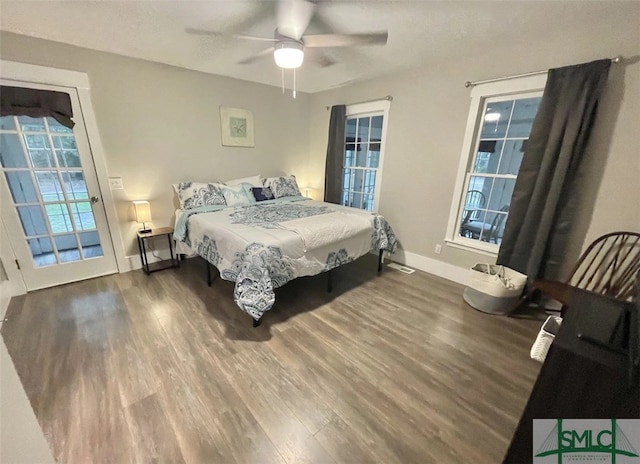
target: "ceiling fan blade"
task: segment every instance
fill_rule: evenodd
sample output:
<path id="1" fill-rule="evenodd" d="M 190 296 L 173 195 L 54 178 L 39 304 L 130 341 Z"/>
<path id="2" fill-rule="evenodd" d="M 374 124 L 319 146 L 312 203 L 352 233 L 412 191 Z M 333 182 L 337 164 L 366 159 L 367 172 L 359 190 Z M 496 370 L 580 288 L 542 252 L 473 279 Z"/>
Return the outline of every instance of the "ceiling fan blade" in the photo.
<path id="1" fill-rule="evenodd" d="M 313 48 L 316 47 L 343 47 L 369 45 L 386 45 L 388 37 L 388 31 L 383 32 L 352 34 L 329 34 L 307 35 L 302 37 L 303 42 L 305 47 Z"/>
<path id="2" fill-rule="evenodd" d="M 238 64 L 243 64 L 241 65 L 250 64 L 268 55 L 274 54 L 273 53 L 274 49 L 273 47 L 269 47 L 253 55 L 238 62 Z"/>
<path id="3" fill-rule="evenodd" d="M 301 38 L 307 28 L 315 10 L 315 5 L 309 1 L 303 0 L 279 0 L 277 11 L 277 30 L 279 34 L 298 40 Z"/>
<path id="4" fill-rule="evenodd" d="M 276 42 L 277 40 L 273 38 L 269 38 L 250 36 L 242 34 L 228 34 L 215 31 L 193 28 L 186 28 L 185 31 L 190 34 L 195 35 L 211 36 L 222 37 L 230 37 L 248 40 L 261 41 L 272 42 Z"/>

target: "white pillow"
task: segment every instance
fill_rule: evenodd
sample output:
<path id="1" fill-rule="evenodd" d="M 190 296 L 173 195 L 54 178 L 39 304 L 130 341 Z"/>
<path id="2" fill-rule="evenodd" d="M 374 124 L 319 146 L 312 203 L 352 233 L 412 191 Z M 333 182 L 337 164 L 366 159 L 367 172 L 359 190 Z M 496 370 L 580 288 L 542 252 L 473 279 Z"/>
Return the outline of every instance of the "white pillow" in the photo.
<path id="1" fill-rule="evenodd" d="M 225 181 L 224 184 L 230 186 L 235 186 L 239 185 L 243 183 L 247 183 L 254 187 L 263 187 L 263 180 L 260 174 L 254 176 L 236 179 Z"/>
<path id="2" fill-rule="evenodd" d="M 222 193 L 226 202 L 227 206 L 248 206 L 256 202 L 251 189 L 252 185 L 249 183 L 241 183 L 240 185 L 234 186 L 230 186 L 226 185 L 222 187 Z"/>
<path id="3" fill-rule="evenodd" d="M 275 198 L 280 198 L 290 196 L 300 196 L 301 194 L 294 175 L 275 177 L 265 179 L 264 186 L 270 188 Z"/>
<path id="4" fill-rule="evenodd" d="M 173 184 L 173 187 L 176 192 L 182 209 L 189 209 L 202 206 L 211 205 L 225 205 L 225 199 L 222 193 L 223 184 L 215 183 L 182 182 L 178 184 Z"/>

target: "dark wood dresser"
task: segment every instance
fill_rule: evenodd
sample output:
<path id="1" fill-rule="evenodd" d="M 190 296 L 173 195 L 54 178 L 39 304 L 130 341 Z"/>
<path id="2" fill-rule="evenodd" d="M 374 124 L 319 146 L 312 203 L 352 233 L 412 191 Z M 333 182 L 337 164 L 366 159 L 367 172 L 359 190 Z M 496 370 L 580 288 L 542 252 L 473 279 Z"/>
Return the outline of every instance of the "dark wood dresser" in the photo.
<path id="1" fill-rule="evenodd" d="M 638 367 L 638 346 L 640 335 L 640 323 L 638 319 L 638 304 L 626 302 L 572 288 L 571 303 L 566 311 L 562 325 L 550 348 L 515 432 L 503 463 L 531 463 L 533 459 L 532 441 L 533 429 L 533 419 L 625 419 L 640 418 L 640 395 Z"/>

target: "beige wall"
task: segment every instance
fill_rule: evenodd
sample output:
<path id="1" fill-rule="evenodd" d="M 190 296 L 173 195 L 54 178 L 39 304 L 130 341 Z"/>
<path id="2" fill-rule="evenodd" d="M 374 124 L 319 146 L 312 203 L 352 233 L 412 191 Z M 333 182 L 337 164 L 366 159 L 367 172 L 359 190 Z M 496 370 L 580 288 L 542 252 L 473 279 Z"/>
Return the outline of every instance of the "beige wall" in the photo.
<path id="1" fill-rule="evenodd" d="M 14 464 L 53 464 L 55 461 L 33 411 L 3 340 L 0 337 L 0 462 Z"/>
<path id="2" fill-rule="evenodd" d="M 265 176 L 287 173 L 297 174 L 302 184 L 306 182 L 307 150 L 308 137 L 306 120 L 308 95 L 300 93 L 295 100 L 277 88 L 198 72 L 3 32 L 0 36 L 0 55 L 2 59 L 86 72 L 90 78 L 92 100 L 104 150 L 109 176 L 122 176 L 125 189 L 113 191 L 117 206 L 120 229 L 128 255 L 136 255 L 135 232 L 138 226 L 132 220 L 131 199 L 150 199 L 154 227 L 171 225 L 177 204 L 171 184 L 186 180 L 203 181 L 225 180 L 260 173 Z M 226 106 L 247 109 L 253 112 L 255 131 L 255 148 L 221 147 L 219 106 Z"/>
<path id="3" fill-rule="evenodd" d="M 639 61 L 640 47 L 640 4 L 622 4 L 618 16 L 602 24 L 600 29 L 565 31 L 563 37 L 547 37 L 542 33 L 539 43 L 500 45 L 476 56 L 453 56 L 445 62 L 428 64 L 416 71 L 352 85 L 312 95 L 310 109 L 309 176 L 322 188 L 329 114 L 325 106 L 354 103 L 392 95 L 379 211 L 390 220 L 405 250 L 454 265 L 465 267 L 494 258 L 447 246 L 439 256 L 434 253 L 435 245 L 444 241 L 470 101 L 470 91 L 463 85 L 467 81 L 493 78 L 589 61 L 621 54 L 629 59 L 622 65 L 614 65 L 586 163 L 590 170 L 584 183 L 584 210 L 577 224 L 572 253 L 568 260 L 573 261 L 585 238 L 589 241 L 606 231 L 640 228 L 640 209 L 638 201 L 640 188 L 640 65 Z"/>
<path id="4" fill-rule="evenodd" d="M 171 225 L 176 203 L 170 184 L 183 180 L 220 180 L 259 173 L 266 175 L 288 172 L 297 174 L 301 182 L 317 187 L 316 196 L 322 195 L 328 121 L 327 104 L 360 102 L 392 94 L 380 210 L 390 220 L 405 250 L 463 268 L 491 258 L 444 245 L 442 255 L 434 255 L 434 246 L 444 240 L 470 100 L 465 82 L 578 63 L 621 54 L 628 58 L 623 65 L 614 65 L 585 166 L 583 210 L 578 222 L 567 261 L 572 261 L 585 242 L 608 230 L 640 228 L 640 208 L 637 201 L 640 175 L 638 148 L 640 144 L 640 33 L 638 29 L 639 3 L 620 3 L 618 15 L 603 20 L 599 29 L 564 31 L 560 37 L 541 34 L 537 43 L 499 45 L 473 56 L 452 56 L 444 62 L 426 64 L 415 70 L 312 95 L 300 94 L 295 101 L 276 88 L 1 32 L 0 56 L 5 59 L 88 72 L 94 106 L 110 175 L 123 177 L 125 190 L 113 191 L 118 204 L 119 225 L 128 255 L 136 254 L 134 235 L 137 226 L 131 219 L 131 199 L 150 199 L 155 226 Z M 250 109 L 254 112 L 256 149 L 222 147 L 220 142 L 219 105 Z"/>

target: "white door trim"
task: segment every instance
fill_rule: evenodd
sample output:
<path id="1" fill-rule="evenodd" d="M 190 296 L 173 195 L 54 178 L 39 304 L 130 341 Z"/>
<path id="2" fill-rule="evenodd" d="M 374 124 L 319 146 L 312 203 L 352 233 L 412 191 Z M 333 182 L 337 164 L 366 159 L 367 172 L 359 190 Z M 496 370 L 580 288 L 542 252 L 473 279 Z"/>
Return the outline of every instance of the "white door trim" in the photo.
<path id="1" fill-rule="evenodd" d="M 4 319 L 5 314 L 10 300 L 13 296 L 22 295 L 26 293 L 26 285 L 21 273 L 18 269 L 16 263 L 16 258 L 10 244 L 7 232 L 4 223 L 0 216 L 0 260 L 5 270 L 6 274 L 8 280 L 0 281 L 0 319 Z"/>
<path id="2" fill-rule="evenodd" d="M 125 250 L 121 234 L 115 205 L 109 184 L 105 157 L 91 100 L 89 78 L 86 73 L 56 68 L 47 67 L 4 60 L 0 60 L 0 78 L 22 82 L 28 82 L 74 88 L 77 92 L 83 116 L 87 136 L 92 154 L 100 192 L 106 215 L 117 265 L 119 272 L 126 272 L 131 267 L 125 255 Z"/>

